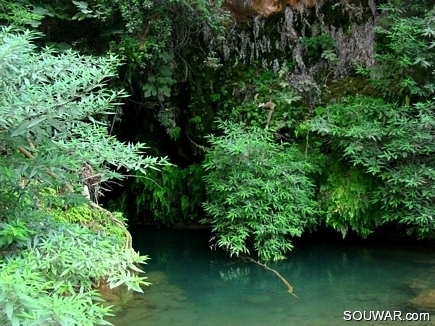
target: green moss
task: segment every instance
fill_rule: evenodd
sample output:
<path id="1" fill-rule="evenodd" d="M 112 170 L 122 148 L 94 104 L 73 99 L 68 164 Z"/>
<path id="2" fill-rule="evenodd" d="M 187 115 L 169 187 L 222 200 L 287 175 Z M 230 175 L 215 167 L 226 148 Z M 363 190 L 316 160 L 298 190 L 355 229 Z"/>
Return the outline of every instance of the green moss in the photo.
<path id="1" fill-rule="evenodd" d="M 103 210 L 92 208 L 87 205 L 80 205 L 82 206 L 72 207 L 65 210 L 60 208 L 56 208 L 48 209 L 47 211 L 56 222 L 78 224 L 86 227 L 95 231 L 106 232 L 111 235 L 114 235 L 122 241 L 125 241 L 126 233 L 125 234 L 124 220 L 121 213 L 117 212 L 113 213 L 113 217 L 109 213 Z M 114 222 L 114 218 L 118 220 Z"/>
<path id="2" fill-rule="evenodd" d="M 380 94 L 374 89 L 369 80 L 359 77 L 347 77 L 340 79 L 332 79 L 326 80 L 322 94 L 322 99 L 320 100 L 324 103 L 330 103 L 342 97 L 360 95 L 377 97 Z"/>

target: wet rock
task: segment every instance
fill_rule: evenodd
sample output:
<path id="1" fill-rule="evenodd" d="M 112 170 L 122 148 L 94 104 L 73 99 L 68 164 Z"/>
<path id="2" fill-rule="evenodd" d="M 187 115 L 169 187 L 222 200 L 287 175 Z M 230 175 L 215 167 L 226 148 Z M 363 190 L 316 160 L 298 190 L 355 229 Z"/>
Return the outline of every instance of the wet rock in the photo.
<path id="1" fill-rule="evenodd" d="M 121 313 L 116 312 L 116 317 L 110 319 L 110 321 L 116 325 L 123 325 L 134 324 L 140 322 L 146 323 L 147 320 L 153 320 L 156 318 L 161 318 L 169 311 L 177 309 L 184 309 L 187 311 L 191 309 L 192 305 L 184 294 L 184 291 L 175 285 L 169 282 L 166 274 L 162 272 L 150 272 L 145 274 L 149 278 L 146 280 L 152 284 L 144 289 L 144 293 L 135 293 L 132 300 L 129 301 L 124 307 L 124 311 Z"/>
<path id="2" fill-rule="evenodd" d="M 152 285 L 168 284 L 168 281 L 167 276 L 165 273 L 159 271 L 155 272 L 150 272 L 145 275 L 149 278 L 146 280 L 151 283 L 152 283 Z"/>
<path id="3" fill-rule="evenodd" d="M 252 16 L 258 16 L 261 18 L 266 18 L 274 14 L 280 13 L 284 11 L 287 5 L 291 6 L 295 9 L 307 8 L 311 8 L 317 4 L 319 4 L 323 1 L 317 0 L 224 0 L 224 7 L 231 11 L 233 18 L 238 21 L 245 21 L 252 18 Z"/>
<path id="4" fill-rule="evenodd" d="M 133 297 L 133 291 L 128 291 L 126 286 L 122 285 L 112 289 L 109 286 L 107 282 L 101 282 L 97 289 L 100 293 L 101 297 L 105 300 L 105 304 L 113 306 L 113 310 L 115 313 L 119 313 L 123 311 L 123 307 L 130 301 L 131 301 Z"/>
<path id="5" fill-rule="evenodd" d="M 416 309 L 416 310 L 428 312 L 429 311 L 435 311 L 435 289 L 431 289 L 433 290 L 427 290 L 422 292 L 417 296 L 413 298 L 408 302 L 411 308 Z"/>

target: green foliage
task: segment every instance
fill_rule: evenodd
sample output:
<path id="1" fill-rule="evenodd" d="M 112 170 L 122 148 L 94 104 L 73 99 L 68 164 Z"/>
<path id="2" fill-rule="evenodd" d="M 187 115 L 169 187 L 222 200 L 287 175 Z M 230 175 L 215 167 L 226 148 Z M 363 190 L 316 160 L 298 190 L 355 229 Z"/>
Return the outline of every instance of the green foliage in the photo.
<path id="1" fill-rule="evenodd" d="M 33 231 L 27 228 L 27 224 L 22 221 L 18 220 L 13 220 L 8 223 L 0 223 L 0 247 L 6 248 L 12 245 L 16 248 L 20 248 L 24 247 L 26 243 L 29 238 L 34 235 Z"/>
<path id="2" fill-rule="evenodd" d="M 48 208 L 47 211 L 55 222 L 69 224 L 78 224 L 82 226 L 98 232 L 106 232 L 111 235 L 119 238 L 123 244 L 126 240 L 126 227 L 123 223 L 123 218 L 121 213 L 114 213 L 113 216 L 117 221 L 113 220 L 108 214 L 101 210 L 91 208 L 87 205 L 82 205 L 80 206 L 72 207 L 66 210 L 59 207 L 53 208 Z"/>
<path id="3" fill-rule="evenodd" d="M 122 22 L 111 29 L 122 31 L 119 38 L 111 39 L 111 49 L 124 56 L 127 61 L 125 75 L 128 81 L 141 87 L 144 97 L 162 100 L 170 97 L 172 87 L 176 80 L 186 81 L 189 68 L 186 62 L 186 56 L 190 55 L 189 48 L 193 45 L 202 47 L 205 52 L 209 51 L 197 41 L 197 35 L 207 30 L 210 36 L 221 33 L 224 29 L 222 23 L 228 16 L 222 8 L 222 1 L 199 1 L 181 0 L 163 1 L 149 0 L 145 1 L 129 0 L 94 0 L 92 4 L 98 8 L 104 7 L 107 11 L 98 18 L 104 21 Z"/>
<path id="4" fill-rule="evenodd" d="M 331 156 L 330 161 L 335 162 L 326 169 L 326 180 L 322 184 L 320 188 L 320 201 L 325 214 L 325 221 L 327 225 L 342 233 L 344 238 L 347 233 L 349 228 L 364 237 L 368 236 L 374 228 L 381 223 L 380 219 L 377 215 L 376 205 L 373 205 L 373 192 L 375 189 L 375 184 L 372 175 L 365 173 L 359 168 L 354 166 L 348 167 L 343 163 Z"/>
<path id="5" fill-rule="evenodd" d="M 434 149 L 432 142 L 433 128 L 433 103 L 426 100 L 432 98 L 435 88 L 434 72 L 432 68 L 435 58 L 431 50 L 435 43 L 435 27 L 433 17 L 433 5 L 426 7 L 424 3 L 410 4 L 397 0 L 379 6 L 385 12 L 376 30 L 378 37 L 377 59 L 378 65 L 370 69 L 360 69 L 366 76 L 372 78 L 372 82 L 384 98 L 401 103 L 401 105 L 387 103 L 377 99 L 366 97 L 354 97 L 343 99 L 337 103 L 318 110 L 319 116 L 313 121 L 312 128 L 321 134 L 330 136 L 329 140 L 331 147 L 356 166 L 357 170 L 370 174 L 375 177 L 375 186 L 371 192 L 370 204 L 379 209 L 377 214 L 361 211 L 361 205 L 353 206 L 360 209 L 360 214 L 350 216 L 346 220 L 343 215 L 339 220 L 352 221 L 363 234 L 381 222 L 395 221 L 407 225 L 410 233 L 415 231 L 419 237 L 433 237 L 435 230 L 431 212 L 431 203 L 435 196 L 430 185 L 433 181 L 432 172 Z M 370 178 L 366 177 L 364 182 L 356 182 L 361 186 L 370 184 Z M 361 195 L 371 188 L 363 187 Z"/>
<path id="6" fill-rule="evenodd" d="M 140 285 L 148 285 L 136 272 L 142 272 L 135 265 L 146 262 L 147 256 L 141 256 L 132 250 L 129 235 L 119 217 L 107 212 L 99 214 L 83 206 L 70 208 L 88 202 L 81 194 L 84 180 L 79 177 L 82 168 L 85 163 L 93 168 L 99 182 L 124 178 L 121 173 L 112 169 L 134 169 L 146 173 L 148 169 L 167 164 L 166 160 L 143 156 L 144 144 L 123 144 L 108 133 L 108 115 L 116 114 L 119 100 L 126 96 L 123 91 L 113 91 L 106 88 L 108 79 L 114 76 L 120 61 L 115 56 L 97 57 L 82 56 L 72 51 L 57 53 L 48 48 L 40 50 L 31 43 L 37 35 L 28 31 L 17 32 L 10 28 L 1 28 L 0 33 L 0 180 L 0 254 L 2 258 L 0 273 L 0 324 L 25 325 L 83 325 L 108 324 L 103 319 L 110 310 L 94 304 L 99 298 L 92 290 L 100 280 L 107 280 L 112 288 L 125 283 L 130 290 L 141 291 Z"/>
<path id="7" fill-rule="evenodd" d="M 254 249 L 260 259 L 265 261 L 281 259 L 284 253 L 292 248 L 288 236 L 300 236 L 305 226 L 312 222 L 312 218 L 317 211 L 316 203 L 313 201 L 314 189 L 313 183 L 309 176 L 313 168 L 304 155 L 294 146 L 287 146 L 274 143 L 272 134 L 267 130 L 220 121 L 219 127 L 223 132 L 223 136 L 209 136 L 208 138 L 213 148 L 207 155 L 203 165 L 207 173 L 205 177 L 207 198 L 204 208 L 209 217 L 203 222 L 211 223 L 217 239 L 216 245 L 225 249 L 232 255 L 238 255 L 249 252 L 250 247 Z"/>
<path id="8" fill-rule="evenodd" d="M 160 123 L 165 129 L 167 133 L 171 138 L 175 140 L 179 138 L 181 129 L 180 128 L 177 124 L 178 113 L 179 113 L 177 108 L 173 107 L 174 108 L 167 108 L 159 110 L 157 117 Z"/>
<path id="9" fill-rule="evenodd" d="M 306 74 L 295 78 L 292 74 L 292 64 L 285 61 L 280 63 L 280 69 L 276 71 L 261 69 L 261 62 L 256 62 L 251 66 L 226 64 L 217 70 L 201 74 L 201 81 L 191 88 L 193 96 L 191 106 L 192 110 L 196 109 L 204 121 L 210 120 L 210 110 L 204 110 L 204 107 L 211 107 L 219 119 L 245 123 L 250 126 L 265 127 L 268 121 L 270 109 L 265 103 L 271 102 L 275 104 L 274 111 L 269 122 L 269 126 L 277 131 L 277 136 L 287 140 L 299 140 L 307 134 L 308 129 L 306 125 L 312 114 L 312 107 L 321 93 L 314 80 Z M 198 133 L 202 131 L 197 129 Z"/>
<path id="10" fill-rule="evenodd" d="M 159 171 L 152 172 L 146 177 L 138 173 L 131 185 L 127 185 L 120 203 L 112 203 L 117 208 L 130 213 L 132 219 L 146 220 L 155 220 L 170 224 L 182 221 L 198 220 L 201 215 L 201 203 L 203 202 L 205 193 L 204 186 L 202 179 L 203 173 L 203 168 L 199 165 L 192 165 L 184 169 L 174 166 L 168 166 L 163 168 Z"/>
<path id="11" fill-rule="evenodd" d="M 434 109 L 434 103 L 430 101 L 417 103 L 410 106 L 400 106 L 386 103 L 382 100 L 368 97 L 352 97 L 347 98 L 318 111 L 319 115 L 312 121 L 312 129 L 324 136 L 328 135 L 331 146 L 353 164 L 376 177 L 377 187 L 373 190 L 371 203 L 380 206 L 378 214 L 383 222 L 393 221 L 407 225 L 410 233 L 415 231 L 419 237 L 433 237 L 435 233 L 435 224 L 433 218 L 433 202 L 435 198 L 435 192 L 432 186 L 435 176 L 435 145 L 433 141 L 433 136 L 435 128 Z M 377 216 L 373 216 L 373 224 L 376 224 Z M 353 222 L 359 223 L 357 219 Z"/>
<path id="12" fill-rule="evenodd" d="M 424 3 L 419 3 L 413 6 L 399 2 L 380 5 L 385 14 L 376 30 L 380 40 L 376 57 L 379 64 L 368 73 L 372 76 L 374 86 L 379 89 L 387 99 L 407 103 L 420 100 L 434 94 L 435 90 L 435 76 L 432 68 L 435 63 L 435 54 L 433 50 L 435 43 L 435 22 L 433 18 L 435 10 L 432 4 L 430 11 L 424 7 Z"/>
<path id="13" fill-rule="evenodd" d="M 0 136 L 7 149 L 22 146 L 37 158 L 31 163 L 27 163 L 20 172 L 29 178 L 47 179 L 47 168 L 63 179 L 76 180 L 69 171 L 77 171 L 84 162 L 88 162 L 92 167 L 99 167 L 102 182 L 114 178 L 119 179 L 123 178 L 122 174 L 109 168 L 109 165 L 137 170 L 146 173 L 145 169 L 166 162 L 159 159 L 140 155 L 146 147 L 142 144 L 123 144 L 114 137 L 108 135 L 107 116 L 115 114 L 120 103 L 114 102 L 127 95 L 122 91 L 112 91 L 104 88 L 107 84 L 107 79 L 115 75 L 115 70 L 120 61 L 115 56 L 103 57 L 86 57 L 70 51 L 55 55 L 49 48 L 39 53 L 33 53 L 37 49 L 29 43 L 35 36 L 28 32 L 18 35 L 4 31 L 0 37 L 4 54 L 0 63 L 2 82 L 2 100 L 0 126 L 3 131 Z M 96 119 L 96 115 L 101 116 L 101 122 Z"/>
<path id="14" fill-rule="evenodd" d="M 43 16 L 39 14 L 37 10 L 27 1 L 23 0 L 14 1 L 6 0 L 0 0 L 0 22 L 2 23 L 6 22 L 13 25 L 18 26 L 29 26 L 36 27 L 40 25 Z"/>
<path id="15" fill-rule="evenodd" d="M 310 60 L 315 62 L 320 60 L 318 59 L 324 59 L 333 63 L 339 61 L 335 52 L 335 44 L 334 40 L 330 35 L 324 34 L 320 34 L 318 35 L 314 35 L 309 37 L 305 37 L 301 39 L 303 46 L 304 44 L 306 54 Z"/>
<path id="16" fill-rule="evenodd" d="M 229 13 L 221 7 L 224 0 L 212 1 L 173 0 L 169 1 L 153 0 L 92 0 L 82 1 L 60 0 L 17 0 L 17 5 L 13 4 L 13 10 L 7 9 L 12 6 L 5 0 L 4 8 L 13 13 L 5 14 L 5 21 L 16 24 L 15 12 L 28 7 L 27 14 L 32 14 L 44 22 L 38 28 L 45 36 L 42 42 L 64 48 L 72 47 L 86 53 L 101 55 L 109 50 L 123 58 L 125 65 L 119 69 L 122 86 L 128 88 L 138 102 L 146 99 L 148 108 L 157 105 L 165 107 L 178 82 L 186 82 L 191 70 L 199 65 L 190 63 L 194 52 L 196 58 L 212 56 L 210 44 L 216 41 L 214 37 L 222 34 L 225 29 L 223 22 L 229 18 Z M 171 136 L 175 137 L 176 129 L 169 129 Z M 4 2 L 0 1 L 0 8 Z"/>
<path id="17" fill-rule="evenodd" d="M 136 0 L 91 0 L 74 2 L 77 7 L 69 12 L 76 12 L 73 18 L 81 19 L 86 18 L 83 22 L 75 24 L 73 30 L 85 31 L 69 42 L 79 48 L 94 53 L 101 53 L 108 50 L 116 53 L 124 59 L 125 64 L 120 70 L 121 83 L 130 89 L 135 99 L 135 103 L 142 103 L 139 107 L 156 110 L 155 117 L 172 139 L 178 139 L 182 129 L 177 120 L 167 116 L 167 109 L 172 107 L 171 96 L 177 93 L 177 84 L 186 82 L 194 70 L 201 70 L 209 60 L 213 60 L 212 46 L 225 31 L 224 21 L 229 18 L 229 13 L 221 7 L 224 0 L 212 1 L 173 0 L 169 1 L 151 0 L 142 1 Z M 52 6 L 52 1 L 45 0 L 45 7 Z M 54 26 L 59 22 L 55 19 L 50 19 Z M 68 39 L 70 35 L 64 35 L 63 40 Z M 60 7 L 59 0 L 54 7 Z M 95 32 L 89 34 L 89 28 Z"/>
<path id="18" fill-rule="evenodd" d="M 0 320 L 3 325 L 8 321 L 13 325 L 98 325 L 110 324 L 104 321 L 104 317 L 109 315 L 110 307 L 104 307 L 95 303 L 101 301 L 98 292 L 92 290 L 99 280 L 108 279 L 112 287 L 126 283 L 128 287 L 141 292 L 139 285 L 147 285 L 145 278 L 136 276 L 133 271 L 137 271 L 136 263 L 145 263 L 147 256 L 140 256 L 131 249 L 125 249 L 119 240 L 101 232 L 96 233 L 80 226 L 64 223 L 59 224 L 46 218 L 43 222 L 39 222 L 37 235 L 31 239 L 25 249 L 16 258 L 7 258 L 0 263 L 0 306 L 5 314 L 0 315 Z"/>
<path id="19" fill-rule="evenodd" d="M 419 237 L 434 237 L 435 231 L 431 210 L 435 194 L 432 189 L 434 161 L 433 130 L 433 103 L 427 100 L 433 96 L 435 89 L 433 67 L 435 60 L 432 49 L 435 43 L 434 7 L 423 2 L 411 3 L 399 0 L 395 0 L 379 6 L 384 12 L 376 29 L 378 40 L 376 57 L 378 64 L 371 68 L 359 69 L 372 83 L 382 97 L 397 104 L 392 104 L 372 97 L 356 96 L 338 99 L 336 103 L 317 109 L 318 116 L 311 122 L 311 127 L 323 137 L 327 135 L 329 146 L 338 157 L 355 165 L 347 171 L 340 169 L 329 171 L 327 183 L 322 186 L 324 204 L 326 204 L 327 222 L 338 229 L 350 227 L 363 235 L 367 235 L 378 224 L 392 221 L 407 225 L 409 233 L 415 232 Z"/>

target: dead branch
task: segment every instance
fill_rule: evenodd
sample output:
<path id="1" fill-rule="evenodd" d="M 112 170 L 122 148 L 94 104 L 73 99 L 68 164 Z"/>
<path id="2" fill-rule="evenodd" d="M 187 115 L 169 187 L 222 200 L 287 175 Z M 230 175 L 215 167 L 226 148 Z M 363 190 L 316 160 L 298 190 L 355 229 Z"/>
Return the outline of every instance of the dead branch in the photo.
<path id="1" fill-rule="evenodd" d="M 266 109 L 268 108 L 269 110 L 266 123 L 266 127 L 269 127 L 270 121 L 271 123 L 272 118 L 276 105 L 274 102 L 270 101 L 269 102 L 260 104 L 260 107 L 266 108 Z"/>
<path id="2" fill-rule="evenodd" d="M 287 287 L 288 289 L 288 293 L 295 297 L 299 299 L 299 297 L 295 294 L 294 293 L 294 289 L 291 285 L 280 273 L 264 264 L 259 262 L 255 260 L 250 257 L 242 257 L 246 260 L 250 262 L 254 263 L 263 267 L 268 270 L 273 272 Z"/>

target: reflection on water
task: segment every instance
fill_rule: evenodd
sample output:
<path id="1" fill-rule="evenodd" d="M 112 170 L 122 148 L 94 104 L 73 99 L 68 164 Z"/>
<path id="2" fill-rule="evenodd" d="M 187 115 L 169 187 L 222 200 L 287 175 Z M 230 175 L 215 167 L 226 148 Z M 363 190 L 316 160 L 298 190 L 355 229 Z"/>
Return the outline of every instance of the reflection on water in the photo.
<path id="1" fill-rule="evenodd" d="M 145 295 L 134 295 L 135 299 L 115 318 L 111 320 L 116 326 L 145 326 L 192 325 L 196 326 L 275 325 L 357 325 L 362 322 L 347 322 L 343 320 L 343 311 L 388 311 L 416 312 L 416 306 L 426 310 L 428 305 L 435 308 L 435 248 L 426 249 L 383 245 L 351 245 L 347 242 L 336 243 L 300 242 L 286 260 L 268 265 L 278 271 L 290 282 L 300 300 L 288 294 L 286 287 L 274 273 L 254 264 L 231 259 L 222 253 L 209 250 L 210 235 L 201 231 L 190 231 L 136 228 L 132 232 L 135 248 L 143 254 L 147 254 L 152 258 L 145 268 L 152 286 L 145 290 Z M 398 322 L 362 321 L 366 325 L 392 325 Z M 412 322 L 412 325 L 435 325 L 435 315 L 430 322 Z"/>

